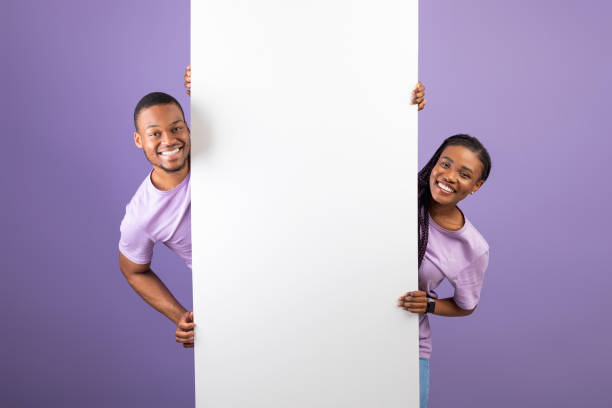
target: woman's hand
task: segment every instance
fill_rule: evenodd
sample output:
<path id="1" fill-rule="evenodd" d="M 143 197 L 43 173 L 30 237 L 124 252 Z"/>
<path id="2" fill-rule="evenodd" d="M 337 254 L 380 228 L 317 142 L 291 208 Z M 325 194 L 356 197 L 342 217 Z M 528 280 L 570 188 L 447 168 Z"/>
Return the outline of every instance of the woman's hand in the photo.
<path id="1" fill-rule="evenodd" d="M 426 103 L 426 102 L 425 98 L 424 100 L 425 88 L 419 80 L 414 90 L 412 92 L 411 104 L 416 105 L 418 105 L 418 109 L 419 111 L 423 109 Z"/>
<path id="2" fill-rule="evenodd" d="M 186 92 L 189 96 L 190 95 L 191 81 L 191 67 L 192 66 L 188 65 L 185 72 L 184 79 L 185 80 L 184 84 L 185 88 L 187 88 Z"/>
<path id="3" fill-rule="evenodd" d="M 408 292 L 402 296 L 398 300 L 398 306 L 404 309 L 413 313 L 417 313 L 422 314 L 426 312 L 428 301 L 425 291 L 414 291 L 412 292 Z"/>

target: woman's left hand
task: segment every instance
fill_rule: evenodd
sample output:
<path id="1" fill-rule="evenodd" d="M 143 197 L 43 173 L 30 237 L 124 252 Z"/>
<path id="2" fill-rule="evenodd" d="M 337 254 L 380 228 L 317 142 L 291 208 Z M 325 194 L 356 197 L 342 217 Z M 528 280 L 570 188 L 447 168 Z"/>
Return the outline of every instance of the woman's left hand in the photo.
<path id="1" fill-rule="evenodd" d="M 427 101 L 424 99 L 425 93 L 425 88 L 421 82 L 419 81 L 412 92 L 411 103 L 411 104 L 416 105 L 418 105 L 418 109 L 419 111 L 423 109 Z"/>
<path id="2" fill-rule="evenodd" d="M 425 291 L 412 291 L 405 294 L 398 299 L 398 306 L 404 309 L 413 313 L 417 313 L 422 314 L 426 312 L 428 301 Z"/>

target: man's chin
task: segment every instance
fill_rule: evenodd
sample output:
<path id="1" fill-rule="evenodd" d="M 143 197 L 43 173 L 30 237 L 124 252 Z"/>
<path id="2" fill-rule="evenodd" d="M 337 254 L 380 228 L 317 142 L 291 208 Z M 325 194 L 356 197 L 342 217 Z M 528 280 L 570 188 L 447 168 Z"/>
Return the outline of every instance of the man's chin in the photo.
<path id="1" fill-rule="evenodd" d="M 158 166 L 159 168 L 167 173 L 171 173 L 170 174 L 179 172 L 185 168 L 187 164 L 187 160 L 184 160 L 181 164 L 173 167 L 165 167 L 164 165 L 160 165 Z"/>

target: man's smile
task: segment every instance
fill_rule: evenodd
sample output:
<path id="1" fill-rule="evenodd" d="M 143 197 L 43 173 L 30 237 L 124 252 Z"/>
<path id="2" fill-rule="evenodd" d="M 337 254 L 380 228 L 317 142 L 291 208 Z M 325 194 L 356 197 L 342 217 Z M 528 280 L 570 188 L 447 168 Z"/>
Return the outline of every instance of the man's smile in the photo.
<path id="1" fill-rule="evenodd" d="M 178 146 L 171 149 L 167 148 L 169 150 L 164 150 L 159 152 L 158 155 L 162 156 L 165 159 L 172 160 L 178 158 L 179 154 L 179 153 L 183 148 L 185 146 Z"/>

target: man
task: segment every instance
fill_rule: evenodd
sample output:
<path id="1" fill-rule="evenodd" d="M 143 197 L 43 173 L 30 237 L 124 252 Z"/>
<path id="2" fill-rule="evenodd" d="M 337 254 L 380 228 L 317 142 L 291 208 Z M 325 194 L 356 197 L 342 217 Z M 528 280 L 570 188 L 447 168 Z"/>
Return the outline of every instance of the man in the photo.
<path id="1" fill-rule="evenodd" d="M 126 213 L 121 225 L 121 238 L 119 244 L 119 258 L 120 268 L 131 286 L 144 300 L 175 323 L 177 327 L 175 334 L 176 340 L 186 348 L 193 347 L 194 333 L 193 313 L 186 310 L 176 299 L 164 284 L 150 268 L 154 243 L 162 242 L 183 259 L 191 269 L 190 181 L 190 132 L 180 105 L 172 96 L 159 92 L 154 92 L 143 97 L 138 103 L 134 112 L 134 141 L 137 147 L 143 149 L 146 158 L 154 168 L 140 186 L 126 208 Z"/>
<path id="2" fill-rule="evenodd" d="M 172 96 L 159 92 L 154 92 L 143 97 L 138 103 L 134 111 L 134 142 L 138 148 L 143 149 L 145 156 L 154 168 L 142 183 L 126 208 L 126 214 L 121 224 L 121 238 L 119 244 L 119 256 L 120 268 L 133 289 L 149 304 L 176 324 L 175 339 L 187 349 L 194 346 L 194 328 L 193 313 L 185 309 L 150 268 L 154 244 L 161 241 L 186 262 L 187 266 L 191 269 L 190 166 L 190 134 L 181 106 Z M 412 104 L 418 104 L 418 109 L 422 110 L 425 104 L 423 85 L 419 82 L 412 94 Z M 191 71 L 188 65 L 185 74 L 185 87 L 190 95 Z"/>

